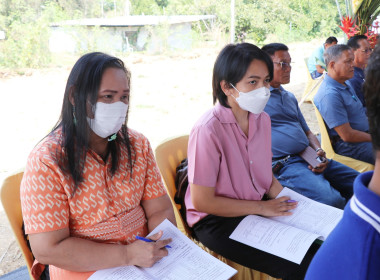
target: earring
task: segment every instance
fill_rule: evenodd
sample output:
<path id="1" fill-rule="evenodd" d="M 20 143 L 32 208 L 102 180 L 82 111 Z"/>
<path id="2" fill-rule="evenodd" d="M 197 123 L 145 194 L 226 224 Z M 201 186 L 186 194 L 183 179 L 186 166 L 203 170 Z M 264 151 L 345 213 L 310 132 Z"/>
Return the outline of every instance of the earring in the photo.
<path id="1" fill-rule="evenodd" d="M 73 122 L 76 127 L 77 123 L 77 120 L 75 114 L 75 106 L 73 106 L 73 111 L 72 109 L 73 113 L 72 112 L 73 116 Z"/>

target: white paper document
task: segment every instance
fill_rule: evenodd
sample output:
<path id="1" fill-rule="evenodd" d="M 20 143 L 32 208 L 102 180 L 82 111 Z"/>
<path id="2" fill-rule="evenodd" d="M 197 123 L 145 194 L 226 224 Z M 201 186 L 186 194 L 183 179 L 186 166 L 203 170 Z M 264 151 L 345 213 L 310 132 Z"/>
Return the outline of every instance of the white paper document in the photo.
<path id="1" fill-rule="evenodd" d="M 343 214 L 342 210 L 314 201 L 299 194 L 285 187 L 277 197 L 288 196 L 293 200 L 298 201 L 298 206 L 292 210 L 293 215 L 289 216 L 273 217 L 269 218 L 254 215 L 250 215 L 243 219 L 230 236 L 230 238 L 237 241 L 258 249 L 283 258 L 296 263 L 300 264 L 306 253 L 313 242 L 318 238 L 324 240 L 334 228 L 341 218 Z"/>
<path id="2" fill-rule="evenodd" d="M 209 254 L 203 250 L 188 238 L 168 220 L 165 220 L 150 233 L 150 235 L 154 234 L 160 230 L 164 231 L 162 239 L 172 238 L 173 241 L 170 244 L 171 248 L 168 248 L 169 254 L 149 268 L 143 268 L 132 266 L 127 266 L 101 270 L 94 273 L 88 280 L 114 280 L 129 279 L 144 280 L 148 279 L 175 280 L 179 279 L 184 280 L 198 279 L 201 280 L 218 279 L 222 280 L 231 278 L 237 271 Z"/>
<path id="3" fill-rule="evenodd" d="M 314 201 L 288 188 L 284 188 L 277 197 L 288 196 L 293 200 L 298 201 L 297 207 L 291 211 L 294 215 L 289 216 L 271 217 L 270 219 L 278 221 L 288 225 L 314 233 L 322 236 L 321 239 L 324 240 L 335 227 L 342 217 L 343 213 L 343 210 L 327 205 Z"/>

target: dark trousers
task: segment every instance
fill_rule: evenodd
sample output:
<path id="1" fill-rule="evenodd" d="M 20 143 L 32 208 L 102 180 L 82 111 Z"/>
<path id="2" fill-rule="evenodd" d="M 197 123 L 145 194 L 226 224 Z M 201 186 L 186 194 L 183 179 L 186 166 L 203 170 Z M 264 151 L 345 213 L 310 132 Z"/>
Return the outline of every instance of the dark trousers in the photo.
<path id="1" fill-rule="evenodd" d="M 276 278 L 281 278 L 284 280 L 293 280 L 304 279 L 307 268 L 316 252 L 320 246 L 314 243 L 309 250 L 300 265 L 246 245 L 229 238 L 230 235 L 244 217 L 232 217 L 232 218 L 209 215 L 193 226 L 196 237 L 201 243 L 210 249 L 226 258 L 242 265 L 267 274 Z"/>

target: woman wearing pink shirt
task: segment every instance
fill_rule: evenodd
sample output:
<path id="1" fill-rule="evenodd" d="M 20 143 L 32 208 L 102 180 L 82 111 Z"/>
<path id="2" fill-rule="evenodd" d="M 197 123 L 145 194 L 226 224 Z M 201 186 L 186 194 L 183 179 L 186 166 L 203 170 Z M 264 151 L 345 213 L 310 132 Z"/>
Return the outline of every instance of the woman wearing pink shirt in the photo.
<path id="1" fill-rule="evenodd" d="M 270 96 L 269 84 L 273 77 L 273 62 L 267 54 L 252 44 L 243 43 L 235 45 L 228 45 L 221 51 L 216 60 L 213 72 L 213 96 L 214 108 L 204 114 L 193 128 L 190 134 L 188 150 L 188 177 L 190 185 L 186 193 L 187 219 L 189 226 L 193 228 L 195 235 L 205 246 L 227 258 L 243 265 L 266 273 L 276 278 L 289 279 L 303 279 L 308 265 L 317 248 L 311 248 L 300 265 L 232 240 L 228 237 L 246 215 L 277 216 L 291 215 L 289 211 L 297 206 L 295 202 L 286 202 L 291 198 L 287 197 L 275 198 L 283 188 L 272 174 L 271 131 L 270 118 L 263 110 Z"/>

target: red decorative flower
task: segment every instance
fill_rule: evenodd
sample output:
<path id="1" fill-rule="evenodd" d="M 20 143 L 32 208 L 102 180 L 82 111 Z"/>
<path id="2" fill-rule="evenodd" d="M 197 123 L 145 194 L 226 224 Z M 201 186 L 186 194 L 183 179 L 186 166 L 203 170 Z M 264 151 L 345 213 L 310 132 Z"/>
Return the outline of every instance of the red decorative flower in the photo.
<path id="1" fill-rule="evenodd" d="M 342 29 L 343 32 L 347 34 L 349 31 L 350 33 L 350 27 L 351 29 L 354 23 L 354 20 L 349 17 L 350 16 L 345 16 L 341 21 L 342 26 L 338 26 Z"/>
<path id="2" fill-rule="evenodd" d="M 354 24 L 355 20 L 350 18 L 349 16 L 345 16 L 341 21 L 341 26 L 339 26 L 343 32 L 347 35 L 347 39 L 351 38 L 352 36 L 359 35 L 360 33 L 360 26 L 359 28 L 360 22 L 360 18 L 358 18 L 358 24 Z M 374 48 L 377 42 L 377 30 L 380 26 L 379 27 L 379 22 L 376 21 L 372 27 L 367 26 L 366 24 L 366 33 L 363 35 L 366 35 L 368 39 L 369 45 L 370 43 L 371 48 Z"/>

